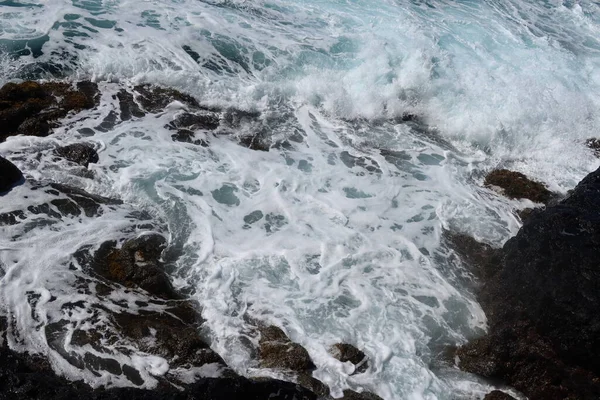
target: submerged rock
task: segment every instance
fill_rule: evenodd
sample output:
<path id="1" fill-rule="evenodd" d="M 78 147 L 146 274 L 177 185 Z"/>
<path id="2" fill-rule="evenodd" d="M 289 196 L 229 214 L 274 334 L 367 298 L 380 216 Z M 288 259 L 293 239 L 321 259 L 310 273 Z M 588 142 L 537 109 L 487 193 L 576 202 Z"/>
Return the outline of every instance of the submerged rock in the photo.
<path id="1" fill-rule="evenodd" d="M 13 163 L 6 159 L 0 156 L 0 194 L 8 191 L 14 186 L 23 180 L 23 176 L 20 170 Z"/>
<path id="2" fill-rule="evenodd" d="M 188 302 L 181 302 L 163 313 L 151 312 L 146 312 L 140 315 L 125 313 L 114 314 L 113 318 L 121 333 L 136 343 L 141 351 L 160 356 L 170 361 L 171 367 L 184 366 L 188 367 L 215 364 L 222 373 L 227 372 L 228 368 L 220 356 L 211 349 L 209 345 L 200 335 L 200 329 L 201 319 L 192 303 Z M 235 374 L 229 370 L 230 376 Z"/>
<path id="3" fill-rule="evenodd" d="M 134 87 L 134 91 L 136 92 L 136 99 L 145 110 L 151 113 L 157 113 L 163 111 L 165 107 L 174 101 L 178 101 L 189 107 L 196 108 L 200 108 L 200 106 L 196 99 L 189 95 L 171 88 L 165 88 L 149 85 L 139 85 Z"/>
<path id="4" fill-rule="evenodd" d="M 84 398 L 91 400 L 112 400 L 125 399 L 134 400 L 187 400 L 191 399 L 222 400 L 240 399 L 255 400 L 315 400 L 316 396 L 309 391 L 295 384 L 272 379 L 255 381 L 238 376 L 227 378 L 201 378 L 191 385 L 182 384 L 177 387 L 163 384 L 152 390 L 146 390 L 134 388 L 92 389 L 81 381 L 71 382 L 54 374 L 47 362 L 42 358 L 26 354 L 19 354 L 5 347 L 0 347 L 0 399 L 25 400 L 74 399 Z"/>
<path id="5" fill-rule="evenodd" d="M 512 396 L 504 392 L 498 390 L 494 390 L 486 395 L 483 400 L 514 400 L 516 399 Z"/>
<path id="6" fill-rule="evenodd" d="M 525 198 L 537 203 L 548 203 L 555 195 L 550 191 L 541 183 L 531 180 L 521 173 L 502 169 L 491 171 L 486 177 L 484 184 L 487 186 L 495 186 L 501 188 L 507 197 L 517 199 L 521 199 Z"/>
<path id="7" fill-rule="evenodd" d="M 383 400 L 382 398 L 370 392 L 358 392 L 350 390 L 344 390 L 343 392 L 343 396 L 340 400 Z"/>
<path id="8" fill-rule="evenodd" d="M 261 336 L 259 341 L 261 366 L 268 368 L 272 368 L 287 369 L 292 371 L 301 372 L 311 371 L 316 368 L 307 351 L 300 345 L 291 341 L 281 329 L 275 326 L 269 326 L 260 329 Z"/>
<path id="9" fill-rule="evenodd" d="M 484 278 L 489 277 L 497 269 L 500 262 L 501 254 L 501 250 L 494 248 L 487 244 L 479 242 L 467 235 L 446 230 L 444 230 L 442 236 L 445 243 L 452 249 L 457 252 L 459 256 L 471 266 L 471 270 L 477 277 Z"/>
<path id="10" fill-rule="evenodd" d="M 92 269 L 101 276 L 109 280 L 131 288 L 140 288 L 155 296 L 167 299 L 176 299 L 180 296 L 175 292 L 160 260 L 161 255 L 166 246 L 166 240 L 162 235 L 154 234 L 147 234 L 134 239 L 128 240 L 119 249 L 114 241 L 103 243 L 95 254 Z"/>
<path id="11" fill-rule="evenodd" d="M 473 341 L 458 350 L 460 368 L 489 378 L 500 379 L 521 391 L 532 400 L 577 399 L 600 399 L 600 322 L 600 264 L 597 257 L 600 251 L 600 168 L 583 179 L 569 196 L 559 203 L 529 216 L 516 236 L 508 241 L 502 249 L 497 271 L 484 282 L 479 298 L 488 318 L 489 334 Z"/>
<path id="12" fill-rule="evenodd" d="M 239 144 L 252 150 L 255 150 L 268 152 L 272 144 L 270 136 L 266 134 L 258 132 L 260 133 L 248 135 L 244 135 L 239 138 Z"/>
<path id="13" fill-rule="evenodd" d="M 108 198 L 88 193 L 83 190 L 69 186 L 60 184 L 53 184 L 47 185 L 31 182 L 30 190 L 39 191 L 43 191 L 49 200 L 43 203 L 35 204 L 20 208 L 18 204 L 15 204 L 15 210 L 0 214 L 0 226 L 5 225 L 13 225 L 34 216 L 38 217 L 42 215 L 46 215 L 46 220 L 37 218 L 29 229 L 33 229 L 39 224 L 52 223 L 51 220 L 82 216 L 91 217 L 96 217 L 102 214 L 106 208 L 110 208 L 123 203 L 120 200 Z"/>
<path id="14" fill-rule="evenodd" d="M 82 143 L 77 143 L 57 148 L 55 151 L 55 154 L 67 160 L 81 165 L 87 168 L 90 163 L 97 163 L 99 159 L 98 155 L 95 149 L 91 145 Z"/>
<path id="15" fill-rule="evenodd" d="M 55 121 L 66 116 L 71 111 L 79 111 L 95 107 L 99 101 L 99 96 L 97 84 L 87 81 L 82 81 L 73 86 L 67 83 L 57 82 L 38 83 L 31 81 L 20 83 L 7 83 L 0 90 L 0 141 L 4 141 L 6 137 L 17 134 L 40 136 L 48 135 Z"/>
<path id="16" fill-rule="evenodd" d="M 590 138 L 585 141 L 585 145 L 592 150 L 597 157 L 600 157 L 600 139 L 596 138 Z"/>
<path id="17" fill-rule="evenodd" d="M 358 349 L 354 346 L 349 344 L 341 343 L 337 343 L 332 346 L 330 352 L 334 357 L 342 362 L 350 362 L 356 366 L 355 373 L 360 373 L 365 372 L 368 368 L 369 364 L 365 353 Z"/>

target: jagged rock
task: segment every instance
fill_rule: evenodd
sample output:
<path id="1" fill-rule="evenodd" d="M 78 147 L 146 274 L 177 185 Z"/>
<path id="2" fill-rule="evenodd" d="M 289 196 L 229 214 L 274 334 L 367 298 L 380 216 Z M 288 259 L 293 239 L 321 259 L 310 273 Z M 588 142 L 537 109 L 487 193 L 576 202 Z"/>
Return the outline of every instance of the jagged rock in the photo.
<path id="1" fill-rule="evenodd" d="M 442 235 L 443 239 L 448 246 L 458 253 L 458 255 L 472 267 L 471 270 L 475 275 L 481 278 L 486 278 L 497 269 L 500 262 L 501 254 L 501 250 L 494 248 L 487 244 L 479 242 L 467 235 L 446 230 L 444 230 Z"/>
<path id="2" fill-rule="evenodd" d="M 194 132 L 187 129 L 179 129 L 176 133 L 171 136 L 172 140 L 186 143 L 190 143 L 202 146 L 207 148 L 208 144 L 205 140 L 201 139 L 196 139 Z"/>
<path id="3" fill-rule="evenodd" d="M 46 361 L 40 357 L 17 353 L 4 347 L 0 347 L 0 400 L 64 400 L 82 398 L 93 400 L 117 400 L 121 399 L 138 400 L 187 400 L 191 399 L 206 400 L 229 400 L 233 399 L 262 400 L 316 400 L 316 396 L 309 391 L 295 384 L 271 379 L 254 381 L 239 376 L 227 378 L 202 378 L 190 385 L 180 385 L 181 389 L 170 385 L 163 384 L 152 390 L 146 390 L 134 388 L 92 389 L 81 381 L 71 382 L 54 374 Z"/>
<path id="4" fill-rule="evenodd" d="M 494 390 L 486 395 L 483 400 L 516 400 L 514 397 L 504 392 L 498 390 Z"/>
<path id="5" fill-rule="evenodd" d="M 259 342 L 260 360 L 262 367 L 285 369 L 298 372 L 312 371 L 316 368 L 307 351 L 300 345 L 291 341 L 281 329 L 275 326 L 268 326 L 260 329 L 261 336 Z"/>
<path id="6" fill-rule="evenodd" d="M 22 174 L 20 170 L 13 163 L 6 159 L 0 156 L 0 194 L 6 192 L 24 179 Z"/>
<path id="7" fill-rule="evenodd" d="M 133 117 L 142 118 L 146 114 L 141 110 L 136 102 L 135 102 L 133 94 L 123 89 L 118 92 L 116 96 L 119 101 L 120 112 L 120 117 L 122 121 L 127 121 Z"/>
<path id="8" fill-rule="evenodd" d="M 5 213 L 0 214 L 0 225 L 13 225 L 28 218 L 28 213 L 36 215 L 45 214 L 48 218 L 61 219 L 64 217 L 77 217 L 83 215 L 89 217 L 93 217 L 101 215 L 105 206 L 109 207 L 123 203 L 117 199 L 112 199 L 88 193 L 80 189 L 60 184 L 41 185 L 33 182 L 30 189 L 35 190 L 43 190 L 49 198 L 48 202 L 29 206 L 27 208 L 19 209 Z"/>
<path id="9" fill-rule="evenodd" d="M 69 112 L 92 108 L 98 104 L 99 98 L 97 84 L 87 81 L 78 82 L 75 87 L 67 83 L 57 82 L 38 83 L 31 81 L 21 83 L 7 83 L 0 90 L 0 141 L 11 135 L 19 134 L 39 136 L 46 136 L 56 120 L 65 117 Z"/>
<path id="10" fill-rule="evenodd" d="M 591 138 L 586 140 L 585 145 L 592 150 L 597 157 L 600 157 L 600 139 L 596 138 Z"/>
<path id="11" fill-rule="evenodd" d="M 338 343 L 333 345 L 330 351 L 333 357 L 343 362 L 350 362 L 356 366 L 355 373 L 362 373 L 368 369 L 368 361 L 366 356 L 363 352 L 352 345 L 343 343 Z"/>
<path id="12" fill-rule="evenodd" d="M 217 114 L 213 112 L 208 112 L 204 111 L 206 112 L 191 114 L 193 113 L 184 113 L 178 116 L 170 123 L 170 127 L 177 129 L 185 128 L 193 131 L 201 129 L 210 130 L 216 130 L 219 126 L 219 118 Z"/>
<path id="13" fill-rule="evenodd" d="M 194 315 L 196 309 L 191 302 L 182 302 L 174 308 L 169 309 L 167 313 L 148 312 L 140 315 L 124 313 L 112 315 L 120 332 L 138 344 L 140 350 L 151 354 L 158 355 L 170 361 L 170 366 L 200 366 L 212 363 L 221 364 L 220 369 L 224 372 L 228 370 L 227 366 L 218 354 L 211 350 L 209 344 L 199 335 L 199 326 L 202 321 L 199 315 Z M 183 319 L 174 314 L 179 314 Z"/>
<path id="14" fill-rule="evenodd" d="M 344 390 L 343 392 L 343 396 L 340 400 L 383 400 L 382 398 L 370 392 L 361 392 L 361 393 L 350 390 Z"/>
<path id="15" fill-rule="evenodd" d="M 502 249 L 502 256 L 496 272 L 485 280 L 479 298 L 488 318 L 489 332 L 486 336 L 472 341 L 457 351 L 461 368 L 494 379 L 499 379 L 521 391 L 532 400 L 579 399 L 583 400 L 600 398 L 600 320 L 600 264 L 597 259 L 600 249 L 600 169 L 584 178 L 570 195 L 559 203 L 532 214 L 515 237 L 509 240 Z"/>
<path id="16" fill-rule="evenodd" d="M 243 146 L 253 150 L 263 151 L 268 152 L 271 146 L 271 138 L 267 135 L 259 133 L 257 134 L 249 135 L 245 135 L 239 138 L 239 143 Z"/>
<path id="17" fill-rule="evenodd" d="M 145 110 L 152 113 L 157 113 L 162 111 L 169 104 L 174 101 L 178 101 L 190 107 L 196 108 L 200 108 L 198 102 L 191 96 L 180 92 L 174 89 L 147 85 L 139 85 L 134 87 L 135 92 L 137 92 L 136 98 Z"/>
<path id="18" fill-rule="evenodd" d="M 520 199 L 525 198 L 537 203 L 547 203 L 556 196 L 541 183 L 531 180 L 521 173 L 502 169 L 491 171 L 486 177 L 484 184 L 487 186 L 495 186 L 501 188 L 506 196 L 510 198 Z"/>
<path id="19" fill-rule="evenodd" d="M 82 143 L 78 143 L 60 147 L 55 150 L 55 154 L 70 161 L 81 165 L 87 168 L 90 163 L 97 163 L 99 159 L 98 155 L 95 149 L 91 145 Z"/>
<path id="20" fill-rule="evenodd" d="M 366 157 L 358 157 L 351 155 L 348 151 L 344 151 L 340 153 L 340 159 L 348 168 L 352 168 L 358 166 L 363 168 L 370 172 L 378 173 L 382 173 L 378 163 L 374 160 L 370 158 Z"/>
<path id="21" fill-rule="evenodd" d="M 95 254 L 92 269 L 101 276 L 109 280 L 130 288 L 140 288 L 155 296 L 167 299 L 176 299 L 180 297 L 174 290 L 160 260 L 161 253 L 166 248 L 166 241 L 163 236 L 156 234 L 147 234 L 127 241 L 118 249 L 115 241 L 104 242 Z"/>

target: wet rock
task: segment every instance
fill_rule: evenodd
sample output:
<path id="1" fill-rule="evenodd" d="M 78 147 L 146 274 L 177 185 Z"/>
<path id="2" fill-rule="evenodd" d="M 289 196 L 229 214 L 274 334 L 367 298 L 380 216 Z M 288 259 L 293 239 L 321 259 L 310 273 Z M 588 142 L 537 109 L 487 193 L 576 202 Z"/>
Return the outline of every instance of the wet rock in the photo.
<path id="1" fill-rule="evenodd" d="M 174 101 L 178 101 L 190 107 L 196 108 L 200 108 L 198 102 L 191 96 L 170 88 L 165 88 L 148 85 L 139 85 L 134 87 L 134 89 L 137 94 L 136 98 L 140 105 L 147 111 L 151 113 L 157 113 L 163 111 L 165 107 Z"/>
<path id="2" fill-rule="evenodd" d="M 352 167 L 358 166 L 363 168 L 370 172 L 378 173 L 382 172 L 377 162 L 367 157 L 360 157 L 352 156 L 348 151 L 344 151 L 340 153 L 340 158 L 343 163 L 349 168 L 354 168 Z"/>
<path id="3" fill-rule="evenodd" d="M 586 140 L 585 145 L 592 150 L 597 157 L 600 157 L 600 139 L 596 138 L 591 138 Z"/>
<path id="4" fill-rule="evenodd" d="M 24 178 L 21 172 L 13 163 L 6 159 L 0 156 L 0 194 L 8 191 L 14 186 L 21 182 Z"/>
<path id="5" fill-rule="evenodd" d="M 239 138 L 239 143 L 243 146 L 253 150 L 263 151 L 268 152 L 271 146 L 271 139 L 268 135 L 260 133 L 249 135 L 244 135 Z"/>
<path id="6" fill-rule="evenodd" d="M 182 385 L 178 388 L 168 385 L 160 385 L 152 390 L 146 390 L 134 388 L 92 389 L 81 381 L 71 382 L 54 374 L 46 361 L 42 358 L 26 354 L 19 354 L 5 347 L 0 347 L 0 399 L 26 400 L 73 399 L 83 398 L 91 400 L 116 400 L 120 399 L 141 400 L 183 400 L 196 399 L 219 400 L 241 399 L 256 400 L 315 400 L 317 396 L 295 384 L 271 379 L 253 381 L 242 377 L 218 378 L 201 378 L 192 385 Z M 124 367 L 123 372 L 128 374 L 128 370 Z"/>
<path id="7" fill-rule="evenodd" d="M 120 113 L 120 117 L 122 121 L 126 121 L 131 119 L 132 117 L 141 118 L 146 114 L 141 110 L 136 102 L 135 102 L 133 94 L 123 89 L 118 92 L 116 96 L 119 101 Z"/>
<path id="8" fill-rule="evenodd" d="M 260 363 L 262 367 L 284 369 L 299 372 L 313 371 L 316 368 L 307 351 L 300 345 L 291 341 L 281 329 L 275 326 L 261 327 L 260 332 L 261 336 L 259 342 Z"/>
<path id="9" fill-rule="evenodd" d="M 145 312 L 139 315 L 126 313 L 114 314 L 113 318 L 119 328 L 119 332 L 126 336 L 138 344 L 139 349 L 150 354 L 158 355 L 170 361 L 170 366 L 200 366 L 211 363 L 220 364 L 223 371 L 228 369 L 221 357 L 212 350 L 209 345 L 200 335 L 199 325 L 202 321 L 199 315 L 194 316 L 195 310 L 192 304 L 188 302 L 181 302 L 180 304 L 164 313 L 152 312 Z M 176 315 L 184 316 L 183 320 Z"/>
<path id="10" fill-rule="evenodd" d="M 161 255 L 166 246 L 166 241 L 163 236 L 156 234 L 146 234 L 135 239 L 127 240 L 119 249 L 114 241 L 104 242 L 96 253 L 92 265 L 93 270 L 102 277 L 130 288 L 140 288 L 155 296 L 167 299 L 176 299 L 180 297 L 174 290 L 164 270 L 164 266 L 160 260 Z"/>
<path id="11" fill-rule="evenodd" d="M 38 83 L 31 81 L 20 83 L 7 83 L 0 90 L 0 141 L 11 135 L 19 134 L 39 136 L 47 136 L 56 120 L 64 117 L 70 112 L 93 108 L 98 104 L 99 98 L 97 84 L 90 82 L 80 82 L 73 86 L 67 83 L 57 82 Z"/>
<path id="12" fill-rule="evenodd" d="M 457 252 L 460 257 L 471 267 L 474 274 L 481 278 L 485 278 L 492 274 L 497 270 L 501 260 L 501 250 L 494 248 L 487 244 L 478 242 L 473 238 L 464 234 L 444 230 L 442 236 L 444 241 L 450 248 Z"/>
<path id="13" fill-rule="evenodd" d="M 383 400 L 382 398 L 370 392 L 358 392 L 350 390 L 345 390 L 344 389 L 343 394 L 342 400 Z"/>
<path id="14" fill-rule="evenodd" d="M 515 237 L 509 240 L 502 249 L 502 260 L 497 271 L 484 282 L 479 298 L 488 318 L 489 332 L 485 337 L 474 340 L 458 350 L 459 366 L 465 370 L 495 379 L 499 379 L 521 391 L 531 399 L 600 399 L 600 333 L 600 265 L 598 258 L 600 247 L 600 169 L 586 176 L 567 198 L 557 204 L 532 214 Z"/>
<path id="15" fill-rule="evenodd" d="M 184 113 L 176 117 L 170 124 L 171 127 L 177 129 L 181 128 L 185 128 L 193 131 L 201 129 L 208 130 L 216 130 L 219 126 L 219 118 L 216 113 L 208 112 L 204 112 L 200 113 Z"/>
<path id="16" fill-rule="evenodd" d="M 59 193 L 61 193 L 72 201 L 69 205 L 62 209 L 60 205 L 67 203 L 61 202 L 55 203 L 59 210 L 65 214 L 69 214 L 69 210 L 72 210 L 73 203 L 82 210 L 87 217 L 93 217 L 102 214 L 102 205 L 118 205 L 123 204 L 121 200 L 109 198 L 97 195 L 91 194 L 81 189 L 66 185 L 60 184 L 51 184 L 50 187 Z"/>
<path id="17" fill-rule="evenodd" d="M 70 161 L 78 164 L 83 166 L 87 168 L 90 163 L 96 163 L 100 160 L 97 153 L 93 146 L 83 143 L 77 143 L 61 147 L 60 147 L 55 150 L 55 154 Z"/>
<path id="18" fill-rule="evenodd" d="M 44 203 L 32 205 L 4 213 L 0 213 L 0 226 L 5 225 L 13 225 L 31 219 L 25 229 L 28 231 L 40 226 L 51 224 L 66 217 L 96 217 L 101 215 L 108 209 L 122 203 L 120 200 L 107 198 L 101 196 L 93 195 L 82 190 L 65 185 L 57 184 L 44 185 L 34 182 L 29 182 L 31 190 L 39 190 L 45 192 L 44 196 L 48 196 L 48 201 Z M 32 218 L 34 216 L 37 217 L 44 216 L 47 218 Z"/>
<path id="19" fill-rule="evenodd" d="M 172 140 L 185 143 L 189 143 L 202 146 L 203 147 L 208 147 L 208 142 L 202 139 L 197 139 L 194 132 L 190 130 L 186 129 L 179 129 L 176 133 L 171 136 Z"/>
<path id="20" fill-rule="evenodd" d="M 528 178 L 523 174 L 505 169 L 499 169 L 491 172 L 486 176 L 484 184 L 487 186 L 495 186 L 501 188 L 506 196 L 510 198 L 520 199 L 525 198 L 537 203 L 548 203 L 555 195 L 550 191 L 541 183 L 532 180 Z"/>
<path id="21" fill-rule="evenodd" d="M 368 361 L 366 356 L 363 352 L 352 345 L 343 343 L 338 343 L 333 345 L 330 351 L 333 357 L 334 357 L 342 362 L 350 362 L 356 366 L 355 373 L 362 373 L 368 369 Z"/>
<path id="22" fill-rule="evenodd" d="M 525 208 L 516 212 L 517 215 L 522 222 L 523 222 L 527 219 L 534 213 L 536 209 L 527 207 L 528 208 Z"/>
<path id="23" fill-rule="evenodd" d="M 498 390 L 494 390 L 486 395 L 483 400 L 516 400 L 514 397 L 504 392 Z"/>

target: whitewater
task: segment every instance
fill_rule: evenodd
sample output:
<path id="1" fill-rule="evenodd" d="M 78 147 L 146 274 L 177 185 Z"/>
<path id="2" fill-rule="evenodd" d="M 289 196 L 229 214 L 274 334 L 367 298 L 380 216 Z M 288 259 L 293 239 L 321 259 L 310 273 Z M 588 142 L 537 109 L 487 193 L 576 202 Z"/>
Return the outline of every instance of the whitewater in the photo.
<path id="1" fill-rule="evenodd" d="M 67 314 L 60 306 L 68 302 L 99 303 L 94 293 L 72 293 L 78 271 L 72 267 L 74 251 L 84 246 L 96 246 L 134 225 L 129 216 L 135 210 L 149 213 L 174 252 L 181 252 L 170 274 L 176 287 L 199 301 L 211 345 L 233 369 L 246 376 L 283 376 L 257 366 L 242 338 L 249 317 L 282 327 L 292 340 L 306 348 L 317 367 L 314 376 L 328 385 L 335 397 L 347 388 L 372 391 L 385 399 L 481 399 L 494 385 L 440 361 L 445 350 L 486 332 L 486 317 L 474 296 L 477 281 L 442 239 L 444 230 L 458 231 L 499 248 L 522 224 L 514 211 L 534 205 L 526 200 L 510 200 L 483 186 L 484 174 L 498 167 L 519 171 L 563 194 L 600 164 L 583 141 L 598 134 L 600 123 L 600 4 L 592 1 L 460 0 L 301 0 L 71 0 L 0 1 L 0 84 L 28 79 L 91 80 L 98 83 L 102 94 L 99 108 L 68 117 L 49 137 L 12 137 L 0 145 L 0 154 L 10 159 L 32 180 L 73 185 L 95 194 L 124 201 L 98 217 L 73 216 L 47 223 L 33 217 L 21 224 L 0 226 L 0 314 L 12 320 L 7 341 L 12 349 L 45 354 L 59 374 L 97 386 L 131 386 L 126 377 L 77 369 L 49 347 L 43 326 L 65 318 L 78 327 L 96 324 L 85 309 Z M 240 110 L 258 117 L 227 136 L 202 132 L 209 146 L 173 141 L 166 126 L 186 109 L 176 101 L 156 115 L 130 119 L 109 129 L 96 129 L 119 102 L 113 97 L 121 88 L 146 83 L 175 88 L 196 98 L 202 106 Z M 90 165 L 91 175 L 52 157 L 54 147 L 82 141 L 95 145 L 101 161 Z M 333 358 L 327 349 L 339 342 L 354 344 L 368 355 L 371 365 L 364 374 L 352 375 L 348 365 Z M 46 194 L 25 183 L 1 197 L 0 214 L 47 201 Z M 145 354 L 117 354 L 136 366 L 149 389 L 168 368 L 163 359 Z M 266 152 L 240 146 L 235 138 L 256 129 L 267 133 L 275 144 Z M 110 308 L 136 308 L 125 290 Z"/>

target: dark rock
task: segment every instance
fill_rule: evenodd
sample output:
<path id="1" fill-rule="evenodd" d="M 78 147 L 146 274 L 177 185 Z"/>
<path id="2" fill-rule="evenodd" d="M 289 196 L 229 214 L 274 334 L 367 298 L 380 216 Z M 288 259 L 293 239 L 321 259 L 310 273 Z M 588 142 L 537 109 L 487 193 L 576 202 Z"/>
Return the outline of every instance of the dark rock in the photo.
<path id="1" fill-rule="evenodd" d="M 61 219 L 64 217 L 78 217 L 82 215 L 89 217 L 96 217 L 102 214 L 105 208 L 109 208 L 122 203 L 120 200 L 107 198 L 100 196 L 91 194 L 79 189 L 65 185 L 57 184 L 43 185 L 33 182 L 31 184 L 31 190 L 42 190 L 48 195 L 49 199 L 46 203 L 31 205 L 26 208 L 14 210 L 9 212 L 0 214 L 0 225 L 13 225 L 28 218 L 28 212 L 37 215 L 43 214 L 52 219 Z M 47 220 L 39 220 L 29 227 L 32 229 L 38 224 L 48 222 Z"/>
<path id="2" fill-rule="evenodd" d="M 382 398 L 370 392 L 362 392 L 360 393 L 355 391 L 349 390 L 344 390 L 343 392 L 343 396 L 340 400 L 383 400 Z"/>
<path id="3" fill-rule="evenodd" d="M 348 361 L 355 365 L 356 367 L 355 373 L 362 373 L 368 369 L 368 361 L 366 356 L 363 352 L 352 345 L 343 343 L 339 343 L 333 345 L 330 351 L 333 357 L 343 362 L 347 362 Z"/>
<path id="4" fill-rule="evenodd" d="M 510 198 L 520 199 L 525 198 L 537 203 L 548 203 L 555 195 L 550 191 L 541 183 L 531 180 L 524 175 L 518 172 L 511 171 L 504 169 L 499 169 L 491 172 L 486 176 L 484 184 L 487 186 L 496 186 L 501 188 L 506 196 Z"/>
<path id="5" fill-rule="evenodd" d="M 600 168 L 582 180 L 569 197 L 555 205 L 534 213 L 526 219 L 519 233 L 505 244 L 497 271 L 485 281 L 479 299 L 488 317 L 489 333 L 484 337 L 473 341 L 458 350 L 461 368 L 494 379 L 499 379 L 521 391 L 531 399 L 600 399 L 600 322 L 600 264 L 597 259 L 600 249 Z"/>
<path id="6" fill-rule="evenodd" d="M 6 159 L 0 156 L 0 194 L 8 191 L 14 186 L 23 180 L 23 176 L 21 172 L 13 163 Z"/>
<path id="7" fill-rule="evenodd" d="M 66 185 L 53 183 L 50 187 L 65 195 L 77 205 L 77 207 L 81 208 L 87 217 L 92 217 L 100 215 L 102 212 L 102 205 L 117 205 L 122 204 L 122 201 L 117 199 L 113 199 L 97 195 L 91 194 L 81 189 Z M 64 211 L 59 208 L 59 211 Z"/>
<path id="8" fill-rule="evenodd" d="M 536 209 L 528 207 L 518 211 L 516 213 L 520 220 L 523 222 L 531 216 L 536 210 Z"/>
<path id="9" fill-rule="evenodd" d="M 190 385 L 180 385 L 181 389 L 168 385 L 162 385 L 152 390 L 146 390 L 134 388 L 92 389 L 81 381 L 71 382 L 54 374 L 46 361 L 39 357 L 26 354 L 19 354 L 5 347 L 0 347 L 0 400 L 64 400 L 85 398 L 91 400 L 117 400 L 121 399 L 138 400 L 229 400 L 233 399 L 256 400 L 316 400 L 316 395 L 295 384 L 271 379 L 264 379 L 255 381 L 238 376 L 227 378 L 202 378 Z M 131 373 L 131 367 L 123 366 L 123 374 Z"/>
<path id="10" fill-rule="evenodd" d="M 221 357 L 212 350 L 207 342 L 200 337 L 199 325 L 202 321 L 199 315 L 191 320 L 187 316 L 184 320 L 175 315 L 185 313 L 190 314 L 196 311 L 190 302 L 182 302 L 164 313 L 151 312 L 138 315 L 125 313 L 113 314 L 113 318 L 119 328 L 119 332 L 134 341 L 142 351 L 161 356 L 169 361 L 171 366 L 199 366 L 211 363 L 222 364 L 222 370 L 228 369 Z M 184 309 L 189 307 L 189 311 Z"/>
<path id="11" fill-rule="evenodd" d="M 171 122 L 171 126 L 177 129 L 181 128 L 185 128 L 193 131 L 201 129 L 210 130 L 214 130 L 218 128 L 220 120 L 217 113 L 207 112 L 193 114 L 191 113 L 184 113 L 178 116 Z"/>
<path id="12" fill-rule="evenodd" d="M 592 150 L 597 157 L 600 157 L 600 139 L 595 138 L 591 138 L 586 140 L 585 145 Z"/>
<path id="13" fill-rule="evenodd" d="M 91 145 L 82 143 L 77 143 L 57 148 L 55 152 L 58 156 L 66 159 L 69 161 L 79 164 L 87 168 L 90 163 L 97 163 L 99 159 L 98 155 L 95 149 Z"/>
<path id="14" fill-rule="evenodd" d="M 358 166 L 364 168 L 370 172 L 380 173 L 382 172 L 377 162 L 367 157 L 360 157 L 352 156 L 348 151 L 344 151 L 340 153 L 340 158 L 343 163 L 349 168 L 354 168 L 352 167 Z"/>
<path id="15" fill-rule="evenodd" d="M 127 121 L 133 117 L 140 118 L 146 114 L 141 110 L 136 102 L 135 102 L 133 94 L 123 89 L 116 94 L 119 101 L 120 110 L 121 112 L 120 117 L 122 121 Z"/>
<path id="16" fill-rule="evenodd" d="M 269 152 L 271 145 L 271 139 L 266 135 L 259 133 L 251 135 L 245 135 L 239 138 L 239 143 L 243 146 L 253 150 L 264 151 Z"/>
<path id="17" fill-rule="evenodd" d="M 50 127 L 49 123 L 45 120 L 40 118 L 35 117 L 31 117 L 24 120 L 18 127 L 15 134 L 34 136 L 39 136 L 43 137 L 48 135 L 50 131 Z"/>
<path id="18" fill-rule="evenodd" d="M 300 372 L 296 377 L 298 384 L 314 393 L 321 399 L 325 399 L 330 400 L 330 395 L 329 397 L 330 392 L 329 387 L 320 381 L 312 377 L 312 374 L 308 372 Z"/>
<path id="19" fill-rule="evenodd" d="M 198 102 L 191 96 L 170 88 L 164 88 L 148 85 L 139 85 L 134 87 L 135 92 L 137 92 L 136 98 L 145 110 L 152 113 L 162 112 L 167 105 L 174 101 L 178 101 L 192 108 L 200 108 Z"/>
<path id="20" fill-rule="evenodd" d="M 298 372 L 312 371 L 316 368 L 307 351 L 300 345 L 291 341 L 287 336 L 280 328 L 273 326 L 259 328 L 261 335 L 259 342 L 260 359 L 261 365 L 266 368 L 272 368 L 285 369 Z"/>
<path id="21" fill-rule="evenodd" d="M 501 259 L 501 249 L 494 248 L 487 244 L 479 242 L 467 235 L 446 230 L 443 230 L 442 236 L 445 243 L 452 249 L 457 252 L 460 257 L 471 267 L 471 271 L 477 276 L 481 278 L 485 278 L 494 273 L 497 269 Z"/>
<path id="22" fill-rule="evenodd" d="M 207 147 L 209 143 L 202 139 L 196 139 L 194 132 L 186 129 L 179 129 L 176 133 L 171 136 L 172 140 L 181 142 L 185 143 L 189 143 L 202 146 L 203 147 Z"/>
<path id="23" fill-rule="evenodd" d="M 498 390 L 494 390 L 486 395 L 483 400 L 516 400 L 514 397 L 504 392 Z"/>
<path id="24" fill-rule="evenodd" d="M 11 135 L 19 134 L 41 136 L 47 136 L 54 121 L 64 117 L 70 112 L 93 108 L 98 104 L 99 98 L 97 84 L 88 81 L 80 82 L 74 87 L 68 83 L 56 82 L 39 83 L 31 81 L 27 81 L 19 84 L 9 82 L 0 89 L 0 141 Z"/>
<path id="25" fill-rule="evenodd" d="M 164 266 L 160 260 L 161 255 L 166 246 L 166 241 L 163 236 L 156 234 L 149 234 L 127 241 L 118 249 L 114 241 L 103 243 L 95 254 L 92 269 L 101 276 L 109 280 L 131 288 L 140 288 L 155 296 L 167 299 L 176 299 L 180 296 L 175 292 L 164 270 Z"/>

